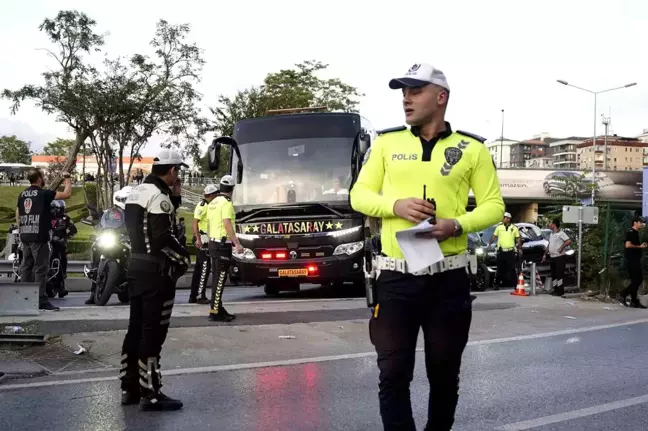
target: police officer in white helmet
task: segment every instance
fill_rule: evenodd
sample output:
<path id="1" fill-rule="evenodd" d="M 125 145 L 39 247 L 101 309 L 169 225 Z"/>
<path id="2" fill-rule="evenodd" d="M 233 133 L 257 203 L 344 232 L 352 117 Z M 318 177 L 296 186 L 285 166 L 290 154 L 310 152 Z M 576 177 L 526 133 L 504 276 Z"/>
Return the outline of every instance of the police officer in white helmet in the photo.
<path id="1" fill-rule="evenodd" d="M 179 276 L 186 272 L 189 262 L 189 253 L 176 237 L 175 213 L 181 202 L 179 175 L 182 167 L 188 167 L 179 153 L 173 150 L 163 150 L 154 159 L 151 173 L 127 198 L 125 208 L 126 226 L 131 243 L 131 254 L 128 271 L 130 314 L 128 329 L 122 348 L 122 365 L 120 375 L 122 391 L 122 405 L 139 403 L 142 410 L 177 410 L 183 406 L 182 402 L 167 396 L 161 392 L 160 352 L 167 334 L 174 303 L 176 283 Z"/>
<path id="2" fill-rule="evenodd" d="M 228 322 L 236 318 L 235 316 L 227 312 L 222 305 L 222 297 L 224 285 L 231 262 L 233 248 L 241 255 L 244 250 L 235 234 L 235 214 L 232 199 L 235 183 L 232 175 L 224 175 L 220 181 L 219 196 L 212 200 L 209 205 L 207 214 L 208 220 L 209 252 L 211 256 L 213 272 L 212 294 L 209 318 L 213 321 L 223 321 Z"/>
<path id="3" fill-rule="evenodd" d="M 209 300 L 206 297 L 206 286 L 209 276 L 211 268 L 211 260 L 209 254 L 208 247 L 209 241 L 207 233 L 208 226 L 207 211 L 209 203 L 218 195 L 218 188 L 212 184 L 208 184 L 204 190 L 204 197 L 196 206 L 194 212 L 194 217 L 192 225 L 193 239 L 197 252 L 197 256 L 193 274 L 190 294 L 189 299 L 189 303 L 209 304 Z"/>

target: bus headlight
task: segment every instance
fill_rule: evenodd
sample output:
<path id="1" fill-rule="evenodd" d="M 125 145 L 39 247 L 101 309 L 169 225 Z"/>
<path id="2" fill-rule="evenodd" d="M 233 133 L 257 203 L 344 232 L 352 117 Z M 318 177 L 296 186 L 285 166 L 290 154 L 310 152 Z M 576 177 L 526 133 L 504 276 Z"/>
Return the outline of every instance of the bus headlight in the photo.
<path id="1" fill-rule="evenodd" d="M 243 252 L 244 253 L 237 253 L 234 249 L 232 253 L 234 257 L 240 259 L 255 259 L 256 257 L 254 253 L 251 249 L 245 248 Z"/>
<path id="2" fill-rule="evenodd" d="M 357 241 L 359 242 L 348 243 L 339 245 L 334 249 L 333 255 L 343 255 L 341 254 L 351 255 L 363 249 L 364 245 L 364 241 Z"/>

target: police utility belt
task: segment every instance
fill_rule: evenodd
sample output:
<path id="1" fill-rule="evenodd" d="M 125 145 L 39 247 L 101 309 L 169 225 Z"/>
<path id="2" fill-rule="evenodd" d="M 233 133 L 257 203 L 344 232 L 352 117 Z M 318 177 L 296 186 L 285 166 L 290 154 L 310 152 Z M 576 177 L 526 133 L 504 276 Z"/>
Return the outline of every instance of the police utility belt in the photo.
<path id="1" fill-rule="evenodd" d="M 405 274 L 411 274 L 416 276 L 423 275 L 432 275 L 456 269 L 464 268 L 469 265 L 469 258 L 465 255 L 457 255 L 447 257 L 440 261 L 422 270 L 414 272 L 408 271 L 405 259 L 393 258 L 385 256 L 376 256 L 373 261 L 373 267 L 378 270 L 386 270 L 399 272 Z"/>

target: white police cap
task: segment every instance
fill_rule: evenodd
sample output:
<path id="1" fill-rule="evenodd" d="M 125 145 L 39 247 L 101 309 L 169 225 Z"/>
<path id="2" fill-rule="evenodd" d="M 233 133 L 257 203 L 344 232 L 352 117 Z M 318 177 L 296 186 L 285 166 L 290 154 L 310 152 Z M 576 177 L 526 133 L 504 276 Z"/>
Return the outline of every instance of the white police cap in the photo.
<path id="1" fill-rule="evenodd" d="M 183 166 L 187 168 L 190 167 L 185 163 L 184 163 L 183 159 L 179 152 L 169 149 L 164 149 L 155 157 L 153 161 L 153 165 L 170 165 Z"/>
<path id="2" fill-rule="evenodd" d="M 217 187 L 214 185 L 212 184 L 210 184 L 206 186 L 204 190 L 204 195 L 210 195 L 218 192 L 219 191 Z"/>
<path id="3" fill-rule="evenodd" d="M 413 87 L 418 87 L 430 84 L 435 84 L 449 91 L 450 89 L 446 77 L 442 71 L 429 64 L 422 63 L 420 64 L 415 64 L 405 73 L 403 77 L 391 79 L 388 86 L 392 89 L 399 89 Z"/>
<path id="4" fill-rule="evenodd" d="M 235 185 L 234 180 L 234 178 L 230 175 L 224 175 L 220 180 L 220 185 L 227 186 L 233 186 Z"/>

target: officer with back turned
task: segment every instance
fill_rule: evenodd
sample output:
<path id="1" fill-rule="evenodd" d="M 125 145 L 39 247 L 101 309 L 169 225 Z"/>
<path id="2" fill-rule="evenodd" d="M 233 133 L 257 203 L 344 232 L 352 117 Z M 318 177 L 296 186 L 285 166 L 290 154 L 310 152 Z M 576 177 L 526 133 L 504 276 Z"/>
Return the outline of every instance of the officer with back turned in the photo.
<path id="1" fill-rule="evenodd" d="M 231 263 L 233 249 L 240 254 L 244 252 L 235 232 L 235 211 L 231 201 L 235 183 L 232 175 L 224 175 L 220 181 L 219 195 L 209 203 L 207 216 L 208 220 L 209 250 L 212 260 L 213 275 L 211 304 L 209 315 L 209 320 L 229 322 L 236 317 L 226 311 L 222 303 L 222 297 L 224 286 Z"/>
<path id="2" fill-rule="evenodd" d="M 28 171 L 27 178 L 30 182 L 30 187 L 26 188 L 18 197 L 16 211 L 16 221 L 19 231 L 23 255 L 20 269 L 21 281 L 26 282 L 37 282 L 39 286 L 39 309 L 56 311 L 60 309 L 49 301 L 46 289 L 50 257 L 50 237 L 52 216 L 50 206 L 54 200 L 64 200 L 71 197 L 71 185 L 70 174 L 66 172 L 62 174 L 64 181 L 64 191 L 60 191 L 44 189 L 45 179 L 42 171 L 36 167 Z"/>
<path id="3" fill-rule="evenodd" d="M 390 80 L 389 88 L 402 90 L 406 122 L 411 128 L 401 127 L 388 130 L 380 134 L 366 155 L 360 174 L 350 193 L 351 206 L 367 216 L 382 218 L 382 253 L 372 266 L 376 276 L 374 301 L 369 326 L 370 338 L 378 353 L 380 411 L 385 430 L 416 430 L 411 407 L 409 386 L 413 376 L 417 338 L 421 327 L 425 338 L 425 360 L 430 389 L 427 430 L 450 430 L 453 424 L 458 395 L 459 374 L 462 354 L 467 343 L 472 314 L 466 252 L 468 233 L 481 230 L 498 222 L 503 216 L 504 206 L 495 167 L 489 151 L 483 144 L 484 139 L 466 132 L 454 131 L 444 119 L 450 91 L 445 75 L 429 64 L 415 64 L 403 77 Z M 445 260 L 416 273 L 409 272 L 394 233 L 428 219 L 435 227 L 427 236 L 439 240 Z M 477 206 L 471 213 L 466 211 L 470 188 L 474 194 Z"/>
<path id="4" fill-rule="evenodd" d="M 208 204 L 218 195 L 218 188 L 214 185 L 210 184 L 205 187 L 203 199 L 196 205 L 194 212 L 194 218 L 192 224 L 193 238 L 197 251 L 197 255 L 196 262 L 192 278 L 191 290 L 189 298 L 189 303 L 193 303 L 206 304 L 210 302 L 206 297 L 206 286 L 209 276 L 211 268 L 211 263 L 208 248 L 209 241 L 207 236 L 208 222 L 207 214 Z"/>

